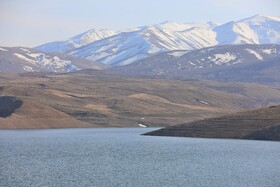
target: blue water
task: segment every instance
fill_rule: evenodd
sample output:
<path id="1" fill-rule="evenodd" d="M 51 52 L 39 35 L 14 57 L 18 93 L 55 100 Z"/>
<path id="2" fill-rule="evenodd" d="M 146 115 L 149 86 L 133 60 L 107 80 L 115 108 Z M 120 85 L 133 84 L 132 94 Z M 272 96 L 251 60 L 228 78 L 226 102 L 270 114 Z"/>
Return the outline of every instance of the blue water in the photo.
<path id="1" fill-rule="evenodd" d="M 176 186 L 209 187 L 280 187 L 280 142 L 237 140 L 202 139 L 194 138 L 158 137 L 141 136 L 142 133 L 153 130 L 145 128 L 111 128 L 107 129 L 68 129 L 0 131 L 0 186 L 9 186 L 13 187 L 28 186 L 101 186 Z"/>

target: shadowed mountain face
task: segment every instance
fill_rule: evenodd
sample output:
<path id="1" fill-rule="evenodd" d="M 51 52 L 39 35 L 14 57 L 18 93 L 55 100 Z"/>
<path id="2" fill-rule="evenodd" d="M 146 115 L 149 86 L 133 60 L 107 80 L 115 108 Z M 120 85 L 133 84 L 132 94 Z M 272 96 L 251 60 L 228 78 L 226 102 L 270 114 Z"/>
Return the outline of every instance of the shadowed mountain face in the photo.
<path id="1" fill-rule="evenodd" d="M 142 60 L 126 66 L 118 67 L 107 70 L 117 74 L 138 77 L 166 77 L 183 79 L 186 78 L 196 78 L 232 82 L 252 82 L 271 83 L 280 81 L 280 77 L 278 71 L 280 67 L 279 58 L 280 60 L 280 45 L 267 44 L 269 45 L 233 45 L 213 47 L 190 51 L 172 51 L 159 54 Z"/>
<path id="2" fill-rule="evenodd" d="M 155 131 L 147 133 L 144 135 L 167 136 L 192 137 L 211 138 L 249 139 L 260 140 L 275 140 L 280 141 L 279 131 L 280 127 L 280 106 L 273 106 L 273 107 L 258 109 L 259 110 L 245 111 L 231 115 L 227 115 L 220 117 L 216 118 L 212 118 L 179 125 L 162 129 Z"/>
<path id="3" fill-rule="evenodd" d="M 4 118 L 9 116 L 13 114 L 14 113 L 16 109 L 20 108 L 23 102 L 22 101 L 17 99 L 17 98 L 10 96 L 0 96 L 0 117 Z"/>
<path id="4" fill-rule="evenodd" d="M 138 127 L 140 123 L 149 126 L 166 126 L 179 124 L 188 121 L 198 120 L 245 109 L 273 104 L 280 103 L 280 91 L 271 87 L 267 86 L 251 84 L 236 84 L 230 85 L 216 82 L 192 80 L 184 80 L 184 81 L 164 79 L 136 79 L 111 75 L 103 72 L 90 70 L 86 70 L 73 73 L 64 74 L 30 73 L 17 75 L 15 74 L 1 74 L 0 79 L 0 95 L 5 96 L 13 95 L 23 101 L 22 106 L 15 111 L 12 116 L 0 119 L 0 128 L 15 128 L 86 127 L 113 127 L 121 126 Z"/>

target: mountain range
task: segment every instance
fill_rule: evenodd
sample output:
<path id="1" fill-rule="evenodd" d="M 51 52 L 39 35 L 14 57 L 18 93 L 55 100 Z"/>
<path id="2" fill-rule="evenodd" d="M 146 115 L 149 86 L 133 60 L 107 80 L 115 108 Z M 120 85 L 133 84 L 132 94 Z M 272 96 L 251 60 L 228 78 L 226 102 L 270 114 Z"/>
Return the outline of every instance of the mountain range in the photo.
<path id="1" fill-rule="evenodd" d="M 159 24 L 141 27 L 133 29 L 121 31 L 105 30 L 91 30 L 73 37 L 67 40 L 48 43 L 35 47 L 35 49 L 47 52 L 62 52 L 76 57 L 83 58 L 106 64 L 113 66 L 118 66 L 130 64 L 138 60 L 146 58 L 158 53 L 173 50 L 191 50 L 220 45 L 245 44 L 280 44 L 280 17 L 276 17 L 261 15 L 257 15 L 252 17 L 237 21 L 233 21 L 223 24 L 219 24 L 211 22 L 205 23 L 184 23 L 166 22 Z"/>
<path id="2" fill-rule="evenodd" d="M 279 75 L 278 77 L 280 53 L 280 17 L 274 17 L 261 15 L 257 15 L 252 17 L 233 22 L 229 22 L 225 24 L 218 24 L 213 22 L 203 23 L 184 23 L 166 22 L 159 24 L 128 29 L 121 31 L 116 31 L 105 29 L 100 30 L 92 29 L 64 41 L 58 41 L 44 44 L 34 48 L 18 47 L 0 47 L 0 72 L 55 72 L 60 73 L 71 72 L 79 70 L 90 69 L 102 70 L 117 75 L 137 77 L 165 77 L 181 79 L 195 78 L 228 82 L 246 82 L 269 83 L 276 83 L 280 81 Z"/>

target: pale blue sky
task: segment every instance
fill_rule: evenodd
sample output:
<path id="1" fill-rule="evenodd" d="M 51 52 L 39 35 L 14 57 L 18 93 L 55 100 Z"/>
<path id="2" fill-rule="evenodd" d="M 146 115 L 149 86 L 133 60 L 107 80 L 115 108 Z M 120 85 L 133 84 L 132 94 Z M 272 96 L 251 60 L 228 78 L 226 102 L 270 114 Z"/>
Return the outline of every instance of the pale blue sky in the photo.
<path id="1" fill-rule="evenodd" d="M 212 21 L 222 23 L 233 21 L 259 14 L 274 16 L 280 16 L 280 0 L 0 0 L 0 46 L 26 46 L 31 47 L 51 41 L 57 40 L 66 39 L 72 36 L 93 28 L 105 28 L 117 30 L 151 24 L 160 23 L 167 20 L 183 23 L 186 22 L 203 22 Z"/>

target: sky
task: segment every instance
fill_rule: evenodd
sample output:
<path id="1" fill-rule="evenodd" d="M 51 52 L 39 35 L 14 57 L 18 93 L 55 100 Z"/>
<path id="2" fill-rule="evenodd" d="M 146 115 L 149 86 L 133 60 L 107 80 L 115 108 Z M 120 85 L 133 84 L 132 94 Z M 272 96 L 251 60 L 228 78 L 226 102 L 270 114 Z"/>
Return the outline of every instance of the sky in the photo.
<path id="1" fill-rule="evenodd" d="M 18 46 L 33 47 L 45 43 L 58 40 L 63 40 L 93 28 L 100 29 L 104 28 L 109 29 L 118 30 L 159 23 L 166 21 L 172 21 L 181 23 L 194 22 L 206 22 L 211 21 L 221 23 L 225 23 L 231 21 L 235 21 L 258 14 L 274 16 L 280 16 L 280 0 L 0 0 L 0 46 Z"/>

